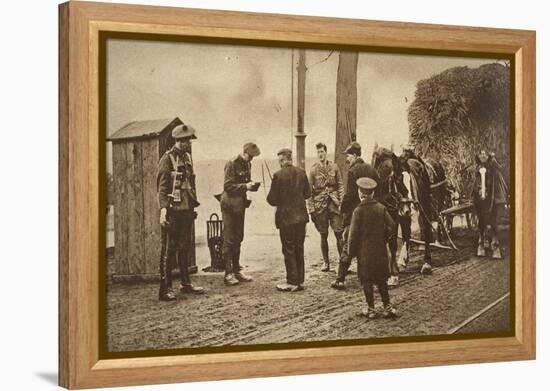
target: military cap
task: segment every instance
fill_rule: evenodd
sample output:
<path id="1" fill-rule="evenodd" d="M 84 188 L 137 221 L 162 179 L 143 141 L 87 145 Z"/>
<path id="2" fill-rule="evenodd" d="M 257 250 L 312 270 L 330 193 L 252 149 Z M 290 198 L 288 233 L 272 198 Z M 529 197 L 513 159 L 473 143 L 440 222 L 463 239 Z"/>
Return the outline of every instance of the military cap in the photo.
<path id="1" fill-rule="evenodd" d="M 356 180 L 357 187 L 358 186 L 361 190 L 362 191 L 370 191 L 374 190 L 377 186 L 377 182 L 374 180 L 370 178 L 366 177 L 363 177 Z"/>
<path id="2" fill-rule="evenodd" d="M 292 156 L 292 150 L 288 148 L 282 148 L 277 152 L 277 156 L 278 155 Z"/>
<path id="3" fill-rule="evenodd" d="M 343 153 L 346 154 L 354 154 L 358 156 L 362 155 L 361 154 L 361 147 L 359 143 L 357 142 L 351 142 L 346 148 Z"/>
<path id="4" fill-rule="evenodd" d="M 249 154 L 250 156 L 255 157 L 260 155 L 260 150 L 258 146 L 254 143 L 252 142 L 248 142 L 243 145 L 243 152 L 245 152 Z"/>
<path id="5" fill-rule="evenodd" d="M 195 134 L 195 129 L 185 124 L 181 124 L 177 126 L 172 130 L 172 137 L 175 139 L 189 138 L 193 139 L 197 139 L 196 135 Z"/>
<path id="6" fill-rule="evenodd" d="M 406 143 L 408 144 L 402 145 L 402 150 L 405 151 L 410 151 L 414 152 L 415 148 L 414 144 L 410 143 Z"/>

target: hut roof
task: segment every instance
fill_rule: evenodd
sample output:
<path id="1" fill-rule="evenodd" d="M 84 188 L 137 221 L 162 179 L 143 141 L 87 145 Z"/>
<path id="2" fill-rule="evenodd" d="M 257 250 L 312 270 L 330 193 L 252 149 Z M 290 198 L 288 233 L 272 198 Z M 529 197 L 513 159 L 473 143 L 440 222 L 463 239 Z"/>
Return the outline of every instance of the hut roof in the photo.
<path id="1" fill-rule="evenodd" d="M 164 131 L 167 129 L 171 129 L 176 126 L 183 123 L 178 117 L 173 118 L 159 119 L 152 120 L 133 121 L 125 125 L 113 133 L 111 136 L 106 139 L 109 141 L 118 141 L 130 139 L 157 137 Z"/>

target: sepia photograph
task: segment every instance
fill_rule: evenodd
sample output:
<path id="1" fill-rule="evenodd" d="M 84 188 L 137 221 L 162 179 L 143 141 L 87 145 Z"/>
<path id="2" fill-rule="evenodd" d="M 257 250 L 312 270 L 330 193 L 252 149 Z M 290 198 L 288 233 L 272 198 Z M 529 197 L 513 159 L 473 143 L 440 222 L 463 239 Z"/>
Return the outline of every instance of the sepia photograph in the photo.
<path id="1" fill-rule="evenodd" d="M 513 65 L 509 58 L 467 55 L 353 50 L 349 48 L 260 46 L 238 43 L 110 37 L 106 39 L 103 87 L 105 91 L 105 258 L 102 263 L 105 352 L 144 354 L 152 351 L 203 348 L 270 346 L 315 343 L 367 343 L 394 338 L 469 338 L 512 335 L 514 331 L 513 292 L 514 201 L 509 190 L 514 184 L 513 105 Z"/>

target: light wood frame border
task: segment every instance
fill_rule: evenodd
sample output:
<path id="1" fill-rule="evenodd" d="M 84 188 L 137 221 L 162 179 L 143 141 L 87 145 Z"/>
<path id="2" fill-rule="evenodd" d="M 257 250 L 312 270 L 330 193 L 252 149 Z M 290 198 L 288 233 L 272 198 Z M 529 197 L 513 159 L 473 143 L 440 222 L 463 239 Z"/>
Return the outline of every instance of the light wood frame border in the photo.
<path id="1" fill-rule="evenodd" d="M 70 389 L 96 387 L 167 383 L 206 380 L 351 371 L 375 369 L 530 359 L 535 359 L 535 56 L 535 32 L 529 31 L 281 15 L 82 2 L 69 2 L 59 6 L 59 323 L 59 384 Z M 159 357 L 100 360 L 98 354 L 98 196 L 99 151 L 98 138 L 98 32 L 103 30 L 211 37 L 411 49 L 422 49 L 511 54 L 515 60 L 515 200 L 515 309 L 516 328 L 514 337 L 450 341 L 397 343 L 370 345 Z"/>

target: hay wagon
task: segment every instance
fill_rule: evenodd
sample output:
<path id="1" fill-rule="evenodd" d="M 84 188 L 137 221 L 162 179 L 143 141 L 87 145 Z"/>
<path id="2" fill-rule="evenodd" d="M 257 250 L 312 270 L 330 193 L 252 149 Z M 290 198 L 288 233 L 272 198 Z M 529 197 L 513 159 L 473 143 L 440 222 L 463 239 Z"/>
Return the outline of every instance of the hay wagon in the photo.
<path id="1" fill-rule="evenodd" d="M 452 201 L 454 205 L 440 212 L 442 219 L 445 223 L 447 230 L 449 234 L 452 232 L 453 224 L 455 217 L 460 217 L 462 220 L 462 226 L 464 226 L 464 221 L 466 222 L 466 226 L 470 229 L 476 229 L 478 223 L 477 216 L 475 212 L 473 201 L 469 199 L 461 199 Z"/>

